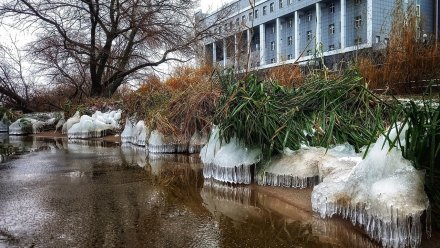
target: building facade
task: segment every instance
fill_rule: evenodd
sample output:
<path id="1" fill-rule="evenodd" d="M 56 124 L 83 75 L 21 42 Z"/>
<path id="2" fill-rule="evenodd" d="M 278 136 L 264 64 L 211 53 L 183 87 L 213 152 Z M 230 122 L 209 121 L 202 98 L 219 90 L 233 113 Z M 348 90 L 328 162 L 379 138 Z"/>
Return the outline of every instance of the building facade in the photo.
<path id="1" fill-rule="evenodd" d="M 210 37 L 206 38 L 203 43 L 204 62 L 227 67 L 244 68 L 245 66 L 255 68 L 266 68 L 288 63 L 309 61 L 313 58 L 334 56 L 369 48 L 373 49 L 383 47 L 387 44 L 391 27 L 393 12 L 396 6 L 396 0 L 263 0 L 257 1 L 251 5 L 249 0 L 236 0 L 221 10 L 228 9 L 228 14 L 221 24 L 213 26 Z M 431 0 L 398 0 L 406 7 L 412 5 L 415 13 L 421 21 L 421 35 L 430 37 L 436 33 L 436 2 Z M 208 26 L 216 16 L 216 12 L 202 18 Z"/>

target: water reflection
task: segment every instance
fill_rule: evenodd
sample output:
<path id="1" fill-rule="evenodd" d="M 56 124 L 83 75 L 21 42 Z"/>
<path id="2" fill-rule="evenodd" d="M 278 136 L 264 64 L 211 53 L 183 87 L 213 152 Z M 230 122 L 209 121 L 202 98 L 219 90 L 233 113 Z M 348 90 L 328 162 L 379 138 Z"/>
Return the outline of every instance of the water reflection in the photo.
<path id="1" fill-rule="evenodd" d="M 116 146 L 100 141 L 68 141 L 64 139 L 31 139 L 24 137 L 8 141 L 37 151 L 0 165 L 0 246 L 40 246 L 49 247 L 70 246 L 87 247 L 94 246 L 117 247 L 290 247 L 376 247 L 363 235 L 342 221 L 316 219 L 312 214 L 268 193 L 257 186 L 237 187 L 203 179 L 202 166 L 197 156 L 146 154 L 144 150 L 134 146 Z"/>

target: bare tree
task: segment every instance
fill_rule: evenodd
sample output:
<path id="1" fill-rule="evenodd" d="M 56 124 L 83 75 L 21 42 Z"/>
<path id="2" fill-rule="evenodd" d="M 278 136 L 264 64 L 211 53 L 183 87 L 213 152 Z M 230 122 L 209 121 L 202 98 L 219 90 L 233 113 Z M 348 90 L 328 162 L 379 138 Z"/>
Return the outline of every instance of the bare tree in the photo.
<path id="1" fill-rule="evenodd" d="M 228 15 L 226 10 L 218 14 L 217 21 L 212 22 L 208 25 L 201 25 L 194 16 L 195 0 L 112 0 L 106 1 L 88 0 L 6 0 L 0 7 L 0 15 L 6 18 L 13 18 L 18 25 L 28 25 L 35 28 L 38 39 L 32 46 L 33 54 L 43 69 L 49 73 L 55 80 L 69 82 L 77 88 L 79 93 L 86 87 L 90 96 L 111 96 L 119 86 L 147 69 L 169 61 L 182 61 L 189 60 L 193 51 L 192 45 L 207 36 L 212 26 L 217 25 Z"/>
<path id="2" fill-rule="evenodd" d="M 23 57 L 22 53 L 18 47 L 16 41 L 12 39 L 11 45 L 7 46 L 3 44 L 0 44 L 0 98 L 2 103 L 7 106 L 12 106 L 20 109 L 26 112 L 32 111 L 28 104 L 30 100 L 34 83 L 26 79 L 24 75 L 23 61 Z"/>

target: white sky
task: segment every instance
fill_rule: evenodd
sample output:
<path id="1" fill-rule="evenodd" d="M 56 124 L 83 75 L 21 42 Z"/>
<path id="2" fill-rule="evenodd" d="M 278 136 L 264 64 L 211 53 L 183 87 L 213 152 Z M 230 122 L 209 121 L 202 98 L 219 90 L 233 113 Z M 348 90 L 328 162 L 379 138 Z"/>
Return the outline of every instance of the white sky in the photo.
<path id="1" fill-rule="evenodd" d="M 204 13 L 211 12 L 216 10 L 223 5 L 230 2 L 235 1 L 233 0 L 200 0 L 200 6 L 202 10 Z"/>

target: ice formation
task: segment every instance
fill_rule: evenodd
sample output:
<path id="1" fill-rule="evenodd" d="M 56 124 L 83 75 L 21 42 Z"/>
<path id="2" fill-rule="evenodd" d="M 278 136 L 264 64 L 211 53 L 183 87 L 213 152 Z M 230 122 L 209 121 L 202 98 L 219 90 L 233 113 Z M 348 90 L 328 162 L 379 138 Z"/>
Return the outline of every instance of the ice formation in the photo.
<path id="1" fill-rule="evenodd" d="M 315 185 L 319 182 L 319 176 L 318 165 L 325 155 L 325 149 L 321 148 L 310 148 L 308 149 L 301 149 L 297 151 L 292 151 L 288 149 L 285 149 L 284 153 L 272 159 L 272 160 L 268 167 L 263 171 L 260 183 L 264 185 L 289 187 L 300 188 L 304 188 Z"/>
<path id="2" fill-rule="evenodd" d="M 93 138 L 102 137 L 110 133 L 110 131 L 114 128 L 110 125 L 102 122 L 92 117 L 85 115 L 81 116 L 81 117 L 79 122 L 75 124 L 69 129 L 68 128 L 67 134 L 69 139 L 80 139 Z"/>
<path id="3" fill-rule="evenodd" d="M 137 124 L 136 124 L 127 118 L 124 130 L 121 134 L 121 141 L 124 143 L 130 143 L 136 145 L 145 147 L 148 143 L 148 141 L 150 134 L 149 130 L 146 126 L 144 121 L 138 121 Z"/>
<path id="4" fill-rule="evenodd" d="M 9 130 L 9 126 L 11 123 L 8 117 L 7 117 L 6 113 L 5 113 L 0 121 L 0 132 L 8 132 Z"/>
<path id="5" fill-rule="evenodd" d="M 232 138 L 228 143 L 222 142 L 219 137 L 219 129 L 214 128 L 207 144 L 201 150 L 200 154 L 204 167 L 203 173 L 205 178 L 213 178 L 219 181 L 242 184 L 249 184 L 252 182 L 256 163 L 258 163 L 262 156 L 261 148 L 251 148 L 245 147 L 237 138 Z"/>
<path id="6" fill-rule="evenodd" d="M 92 118 L 97 120 L 101 122 L 111 126 L 115 129 L 119 128 L 119 120 L 121 119 L 122 111 L 122 110 L 118 109 L 120 110 L 115 110 L 104 113 L 103 113 L 100 111 L 96 111 L 92 116 Z"/>
<path id="7" fill-rule="evenodd" d="M 341 168 L 328 166 L 322 183 L 316 186 L 312 193 L 312 206 L 314 211 L 319 213 L 323 218 L 338 215 L 351 220 L 354 225 L 359 224 L 365 229 L 369 236 L 386 247 L 418 247 L 421 241 L 422 231 L 420 219 L 425 210 L 429 209 L 429 201 L 424 191 L 424 174 L 416 170 L 409 161 L 403 158 L 399 149 L 395 148 L 391 149 L 387 140 L 382 136 L 377 141 L 369 152 L 366 158 L 352 168 L 346 167 Z M 392 130 L 391 139 L 397 136 L 396 130 Z M 401 134 L 400 140 L 404 142 L 405 129 Z"/>
<path id="8" fill-rule="evenodd" d="M 340 171 L 344 168 L 352 169 L 361 159 L 360 155 L 355 153 L 353 147 L 347 144 L 343 144 L 328 150 L 323 148 L 307 147 L 303 147 L 297 151 L 293 151 L 288 148 L 284 150 L 283 154 L 274 157 L 268 165 L 260 173 L 258 182 L 263 185 L 278 186 L 298 188 L 304 188 L 316 185 L 332 171 L 337 167 Z"/>
<path id="9" fill-rule="evenodd" d="M 150 153 L 176 153 L 177 151 L 177 147 L 175 143 L 174 138 L 170 136 L 166 136 L 157 130 L 153 130 L 150 135 L 148 142 L 148 149 Z"/>
<path id="10" fill-rule="evenodd" d="M 81 116 L 78 110 L 76 113 L 63 124 L 62 131 L 63 135 L 64 133 L 65 135 L 72 126 L 80 121 Z"/>
<path id="11" fill-rule="evenodd" d="M 204 145 L 206 144 L 208 140 L 208 136 L 206 132 L 196 131 L 192 136 L 190 139 L 188 147 L 188 153 L 199 153 Z"/>
<path id="12" fill-rule="evenodd" d="M 75 115 L 66 121 L 63 126 L 63 133 L 67 131 L 68 139 L 77 139 L 96 138 L 105 136 L 109 134 L 119 127 L 119 121 L 121 117 L 121 110 L 116 111 L 112 111 L 104 113 L 97 111 L 91 117 L 87 115 L 80 116 L 79 112 L 76 112 Z"/>
<path id="13" fill-rule="evenodd" d="M 24 135 L 33 133 L 37 133 L 41 132 L 46 124 L 45 122 L 30 118 L 20 118 L 9 126 L 9 134 L 14 135 Z"/>

